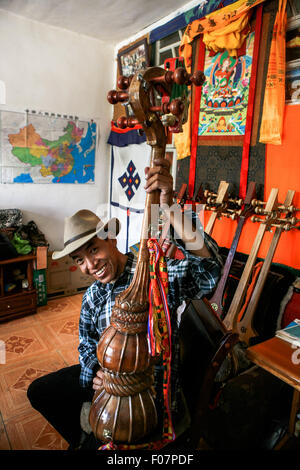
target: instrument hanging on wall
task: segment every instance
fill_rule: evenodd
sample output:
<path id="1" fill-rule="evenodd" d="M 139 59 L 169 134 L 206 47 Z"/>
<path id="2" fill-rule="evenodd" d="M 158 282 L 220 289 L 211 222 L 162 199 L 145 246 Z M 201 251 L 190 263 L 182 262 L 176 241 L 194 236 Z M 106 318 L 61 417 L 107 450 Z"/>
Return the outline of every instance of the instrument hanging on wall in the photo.
<path id="1" fill-rule="evenodd" d="M 244 314 L 241 319 L 237 323 L 237 332 L 239 335 L 240 340 L 249 345 L 250 339 L 258 335 L 253 326 L 253 318 L 263 289 L 265 284 L 276 249 L 281 235 L 284 231 L 288 231 L 296 227 L 296 220 L 292 213 L 295 209 L 292 205 L 292 203 L 295 192 L 296 191 L 290 190 L 287 193 L 284 203 L 277 207 L 277 216 L 269 226 L 272 227 L 276 227 L 275 233 L 273 235 L 266 257 L 264 261 L 258 277 L 256 281 L 254 289 Z M 263 215 L 268 215 L 264 209 L 258 206 L 256 212 Z M 253 222 L 260 221 L 257 217 L 253 216 Z"/>
<path id="2" fill-rule="evenodd" d="M 268 200 L 265 207 L 266 218 L 262 220 L 257 232 L 257 234 L 253 244 L 240 280 L 229 308 L 223 321 L 227 329 L 230 330 L 237 331 L 238 317 L 243 303 L 250 279 L 260 246 L 266 231 L 275 220 L 277 215 L 276 209 L 278 205 L 277 197 L 278 195 L 278 188 L 273 188 L 270 193 Z M 255 200 L 253 200 L 251 204 L 255 205 Z"/>
<path id="3" fill-rule="evenodd" d="M 228 196 L 228 190 L 229 184 L 225 181 L 221 181 L 219 185 L 217 194 L 207 191 L 209 190 L 203 191 L 206 198 L 206 203 L 204 209 L 213 211 L 205 228 L 205 232 L 209 235 L 212 233 L 215 222 L 225 207 L 224 202 Z"/>
<path id="4" fill-rule="evenodd" d="M 213 296 L 209 300 L 210 305 L 221 319 L 223 315 L 223 298 L 226 285 L 230 270 L 235 254 L 239 241 L 242 230 L 245 222 L 249 216 L 253 213 L 254 209 L 252 202 L 256 195 L 255 182 L 250 182 L 248 188 L 244 203 L 241 211 L 236 211 L 238 215 L 238 222 L 234 237 L 224 265 L 223 272 Z"/>
<path id="5" fill-rule="evenodd" d="M 195 193 L 192 203 L 195 205 L 198 204 L 205 204 L 206 200 L 206 198 L 204 194 L 203 186 L 201 183 L 198 189 Z M 194 207 L 193 205 L 193 209 L 194 211 Z"/>
<path id="6" fill-rule="evenodd" d="M 154 401 L 154 392 L 153 359 L 148 352 L 147 335 L 147 327 L 149 307 L 149 254 L 146 242 L 151 235 L 151 204 L 159 204 L 161 194 L 158 190 L 147 194 L 146 198 L 139 251 L 136 268 L 132 282 L 129 287 L 116 298 L 111 317 L 110 324 L 101 337 L 97 349 L 97 356 L 100 366 L 104 372 L 103 387 L 95 392 L 90 413 L 90 423 L 95 437 L 103 442 L 134 443 L 150 435 L 157 426 L 157 414 Z M 119 77 L 118 86 L 122 91 L 111 90 L 108 94 L 108 101 L 112 104 L 119 102 L 129 104 L 135 117 L 119 118 L 117 122 L 119 127 L 132 127 L 137 124 L 141 124 L 148 143 L 152 148 L 150 166 L 153 167 L 155 158 L 165 157 L 166 133 L 161 118 L 166 113 L 175 115 L 175 121 L 180 123 L 184 107 L 180 99 L 157 104 L 157 94 L 171 95 L 173 84 L 201 86 L 206 78 L 200 70 L 192 75 L 187 73 L 182 67 L 172 71 L 167 71 L 159 67 L 151 67 L 130 77 Z"/>

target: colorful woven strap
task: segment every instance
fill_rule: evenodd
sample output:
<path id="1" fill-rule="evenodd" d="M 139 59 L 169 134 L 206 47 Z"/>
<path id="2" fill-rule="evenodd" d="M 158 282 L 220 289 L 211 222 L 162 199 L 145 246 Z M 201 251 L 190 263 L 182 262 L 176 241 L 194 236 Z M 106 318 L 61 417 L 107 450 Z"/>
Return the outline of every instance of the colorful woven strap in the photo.
<path id="1" fill-rule="evenodd" d="M 172 357 L 171 348 L 171 325 L 170 316 L 167 299 L 168 287 L 168 277 L 167 266 L 163 251 L 157 240 L 152 238 L 147 243 L 150 255 L 150 284 L 149 299 L 148 340 L 149 351 L 152 357 L 162 354 L 163 364 L 163 384 L 164 406 L 164 416 L 163 439 L 166 441 L 171 441 L 175 439 L 175 434 L 173 428 L 170 407 L 171 399 L 171 361 Z"/>
<path id="2" fill-rule="evenodd" d="M 163 252 L 159 244 L 156 239 L 150 239 L 147 241 L 150 257 L 150 276 L 149 299 L 148 338 L 148 342 L 149 352 L 151 356 L 158 356 L 162 353 L 163 365 L 163 390 L 164 406 L 163 429 L 162 439 L 157 441 L 140 444 L 115 444 L 111 442 L 100 447 L 99 450 L 131 450 L 140 449 L 157 450 L 162 448 L 175 439 L 175 433 L 173 428 L 170 405 L 171 401 L 171 330 L 170 315 L 167 302 L 168 284 L 168 278 L 167 267 Z"/>

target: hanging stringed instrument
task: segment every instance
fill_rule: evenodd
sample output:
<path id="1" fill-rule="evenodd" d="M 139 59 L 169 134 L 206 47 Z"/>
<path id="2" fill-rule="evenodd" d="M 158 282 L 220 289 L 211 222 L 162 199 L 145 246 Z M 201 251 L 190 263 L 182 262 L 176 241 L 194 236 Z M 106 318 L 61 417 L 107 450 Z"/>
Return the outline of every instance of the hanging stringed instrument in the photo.
<path id="1" fill-rule="evenodd" d="M 295 227 L 295 223 L 296 219 L 293 215 L 293 210 L 295 209 L 292 205 L 292 203 L 295 192 L 296 191 L 290 190 L 287 193 L 284 203 L 276 208 L 277 216 L 269 226 L 276 228 L 271 241 L 269 248 L 258 277 L 251 297 L 244 314 L 237 324 L 237 332 L 239 335 L 240 340 L 249 345 L 252 337 L 259 336 L 253 325 L 254 315 L 267 278 L 274 255 L 281 236 L 284 231 L 288 231 Z M 257 207 L 257 214 L 267 215 L 265 210 L 261 207 Z M 253 216 L 253 222 L 261 222 L 260 218 Z"/>
<path id="2" fill-rule="evenodd" d="M 147 336 L 147 327 L 149 307 L 148 299 L 149 293 L 149 254 L 146 242 L 151 235 L 150 225 L 151 204 L 159 204 L 161 191 L 157 190 L 147 194 L 146 198 L 139 252 L 134 277 L 129 287 L 116 298 L 109 325 L 100 338 L 97 349 L 97 357 L 104 374 L 103 385 L 101 389 L 95 392 L 90 412 L 90 423 L 95 437 L 103 442 L 134 443 L 144 438 L 153 432 L 157 426 L 157 414 L 154 401 L 154 389 L 153 360 L 148 351 Z M 117 84 L 121 91 L 112 90 L 108 94 L 108 101 L 112 104 L 119 102 L 129 104 L 135 116 L 127 118 L 123 117 L 117 121 L 119 127 L 132 127 L 140 123 L 147 138 L 147 143 L 152 147 L 150 167 L 154 166 L 154 159 L 165 157 L 166 133 L 161 120 L 161 115 L 172 114 L 175 118 L 172 122 L 172 127 L 176 128 L 175 120 L 180 124 L 184 108 L 183 102 L 178 98 L 170 102 L 166 99 L 166 95 L 170 96 L 173 83 L 190 86 L 192 84 L 199 86 L 204 82 L 204 74 L 199 71 L 190 76 L 182 67 L 173 71 L 167 71 L 159 67 L 151 67 L 130 77 L 120 77 Z M 157 105 L 154 100 L 156 91 L 163 92 L 164 98 L 162 105 Z"/>
<path id="3" fill-rule="evenodd" d="M 206 203 L 204 207 L 205 210 L 212 210 L 212 213 L 209 219 L 205 228 L 205 232 L 209 235 L 211 235 L 216 221 L 225 207 L 225 203 L 224 202 L 228 196 L 228 191 L 229 183 L 225 181 L 220 181 L 217 194 L 211 192 L 207 190 L 204 193 L 206 199 Z"/>
<path id="4" fill-rule="evenodd" d="M 244 224 L 247 219 L 252 213 L 254 209 L 251 203 L 255 196 L 255 183 L 250 181 L 243 207 L 239 212 L 238 217 L 238 222 L 234 237 L 229 251 L 226 260 L 223 270 L 223 273 L 219 281 L 216 289 L 213 295 L 210 299 L 209 302 L 219 317 L 222 318 L 223 314 L 223 299 L 225 288 L 231 267 L 235 254 L 239 241 L 240 237 Z"/>
<path id="5" fill-rule="evenodd" d="M 277 199 L 279 188 L 272 188 L 267 202 L 265 205 L 265 212 L 268 214 L 265 220 L 263 220 L 259 227 L 253 244 L 245 266 L 237 288 L 232 301 L 223 321 L 227 329 L 230 330 L 237 331 L 238 317 L 245 297 L 255 262 L 257 258 L 258 252 L 266 231 L 271 224 L 276 218 L 277 213 L 276 210 L 278 203 Z"/>

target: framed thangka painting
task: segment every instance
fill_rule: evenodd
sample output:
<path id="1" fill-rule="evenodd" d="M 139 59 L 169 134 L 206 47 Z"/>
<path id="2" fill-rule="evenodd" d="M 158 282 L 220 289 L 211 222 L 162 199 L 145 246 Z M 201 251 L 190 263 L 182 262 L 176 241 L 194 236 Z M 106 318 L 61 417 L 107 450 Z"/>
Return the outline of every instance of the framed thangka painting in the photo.
<path id="1" fill-rule="evenodd" d="M 205 59 L 204 73 L 206 77 L 206 81 L 202 89 L 199 118 L 198 139 L 200 144 L 202 136 L 206 140 L 210 137 L 239 137 L 244 136 L 245 132 L 248 102 L 252 63 L 254 40 L 254 31 L 248 35 L 246 42 L 245 55 L 234 57 L 229 56 L 228 51 L 221 52 L 211 57 L 207 49 Z"/>

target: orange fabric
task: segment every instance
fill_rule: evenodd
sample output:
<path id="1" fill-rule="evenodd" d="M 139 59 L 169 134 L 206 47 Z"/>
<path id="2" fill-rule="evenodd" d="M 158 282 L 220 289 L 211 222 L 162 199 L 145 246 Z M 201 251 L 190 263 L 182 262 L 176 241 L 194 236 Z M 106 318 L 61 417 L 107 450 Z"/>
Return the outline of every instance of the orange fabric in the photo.
<path id="1" fill-rule="evenodd" d="M 281 141 L 283 117 L 285 102 L 285 49 L 286 7 L 286 0 L 279 0 L 279 6 L 274 25 L 270 51 L 269 62 L 266 83 L 263 109 L 262 120 L 260 130 L 260 142 L 281 145 Z"/>
<path id="2" fill-rule="evenodd" d="M 174 134 L 174 144 L 176 148 L 177 155 L 177 159 L 179 160 L 187 157 L 190 156 L 191 152 L 191 131 L 190 133 L 191 127 L 191 106 L 189 106 L 188 115 L 188 119 L 186 123 L 182 126 L 183 130 L 182 132 Z"/>
<path id="3" fill-rule="evenodd" d="M 192 63 L 192 43 L 195 38 L 201 34 L 204 34 L 203 39 L 205 43 L 207 42 L 213 47 L 212 35 L 217 42 L 221 40 L 223 45 L 228 44 L 230 55 L 235 55 L 238 48 L 240 47 L 241 37 L 246 31 L 243 32 L 244 28 L 248 29 L 249 11 L 253 8 L 265 0 L 254 0 L 250 2 L 246 0 L 238 0 L 238 1 L 214 12 L 200 19 L 194 21 L 187 26 L 180 45 L 180 55 L 184 57 L 187 71 L 190 72 Z M 215 48 L 219 47 L 217 43 Z"/>
<path id="4" fill-rule="evenodd" d="M 266 145 L 265 180 L 265 189 L 264 200 L 266 201 L 272 188 L 279 188 L 279 193 L 278 198 L 279 202 L 283 202 L 289 189 L 296 191 L 292 204 L 300 209 L 300 169 L 299 146 L 299 137 L 300 105 L 285 105 L 282 139 L 282 146 Z M 283 232 L 280 238 L 273 260 L 273 262 L 287 265 L 300 270 L 300 230 L 294 230 L 287 232 Z M 221 221 L 217 220 L 213 230 L 212 235 L 219 245 L 230 248 L 233 237 L 238 223 L 222 217 Z M 257 232 L 258 224 L 247 220 L 244 226 L 237 249 L 237 251 L 247 254 L 249 254 Z M 265 259 L 273 234 L 268 231 L 265 235 L 258 253 L 258 257 Z M 209 218 L 211 213 L 206 210 L 205 217 L 205 226 Z M 298 211 L 296 217 L 300 219 Z"/>
<path id="5" fill-rule="evenodd" d="M 203 33 L 203 41 L 208 49 L 214 51 L 215 53 L 227 50 L 230 56 L 238 56 L 238 51 L 242 46 L 244 42 L 250 31 L 250 27 L 249 22 L 250 13 L 248 12 L 239 17 L 236 21 L 229 23 L 225 25 L 220 29 L 215 30 L 210 32 L 208 31 Z"/>

